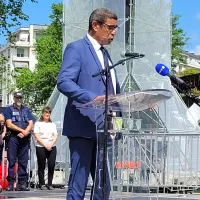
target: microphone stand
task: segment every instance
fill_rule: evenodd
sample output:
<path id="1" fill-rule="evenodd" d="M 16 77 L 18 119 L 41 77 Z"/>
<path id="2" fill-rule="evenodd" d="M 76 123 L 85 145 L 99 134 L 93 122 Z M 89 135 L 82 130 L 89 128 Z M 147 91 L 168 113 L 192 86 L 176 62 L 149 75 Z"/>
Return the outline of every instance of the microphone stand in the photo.
<path id="1" fill-rule="evenodd" d="M 107 157 L 107 149 L 108 131 L 108 76 L 110 72 L 111 69 L 121 64 L 124 64 L 124 62 L 131 59 L 136 59 L 141 57 L 139 57 L 138 57 L 133 56 L 126 58 L 119 61 L 115 64 L 111 66 L 105 67 L 106 68 L 101 71 L 96 73 L 91 76 L 94 77 L 101 75 L 105 75 L 106 79 L 105 85 L 106 89 L 105 96 L 105 116 L 104 133 L 104 139 L 103 156 L 103 168 L 102 173 L 103 175 L 102 182 L 103 200 L 106 200 L 106 175 Z"/>

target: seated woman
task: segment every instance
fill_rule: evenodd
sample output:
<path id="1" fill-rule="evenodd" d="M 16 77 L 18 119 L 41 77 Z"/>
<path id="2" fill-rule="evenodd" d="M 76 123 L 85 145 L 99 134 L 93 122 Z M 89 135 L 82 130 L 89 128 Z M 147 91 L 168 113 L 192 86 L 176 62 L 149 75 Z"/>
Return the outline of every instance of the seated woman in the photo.
<path id="1" fill-rule="evenodd" d="M 36 144 L 36 154 L 38 162 L 38 171 L 39 183 L 41 190 L 50 189 L 48 190 L 53 190 L 52 183 L 54 171 L 56 157 L 57 151 L 55 144 L 57 140 L 57 131 L 55 123 L 52 122 L 50 118 L 51 113 L 51 109 L 49 107 L 45 107 L 42 111 L 42 114 L 40 118 L 39 122 L 36 122 L 34 128 L 34 134 L 37 141 Z M 48 161 L 48 185 L 46 188 L 44 177 L 44 172 L 45 168 L 46 160 Z"/>
<path id="2" fill-rule="evenodd" d="M 4 144 L 4 140 L 3 139 L 6 133 L 5 119 L 3 114 L 0 114 L 0 164 L 2 162 L 3 152 Z"/>

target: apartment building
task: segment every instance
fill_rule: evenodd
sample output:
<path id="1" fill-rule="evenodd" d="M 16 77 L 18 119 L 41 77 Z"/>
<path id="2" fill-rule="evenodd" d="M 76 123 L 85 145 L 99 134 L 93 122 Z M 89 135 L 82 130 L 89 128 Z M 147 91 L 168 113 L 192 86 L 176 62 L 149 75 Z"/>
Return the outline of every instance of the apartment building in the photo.
<path id="1" fill-rule="evenodd" d="M 189 51 L 185 51 L 182 53 L 183 54 L 181 55 L 185 57 L 187 62 L 185 63 L 187 64 L 182 64 L 176 65 L 175 71 L 177 72 L 181 72 L 188 68 L 189 67 L 197 68 L 200 69 L 200 55 L 197 55 L 193 53 L 187 52 Z"/>
<path id="2" fill-rule="evenodd" d="M 2 75 L 7 78 L 10 82 L 4 82 L 4 83 L 0 85 L 0 99 L 2 102 L 2 106 L 5 106 L 12 103 L 13 99 L 12 94 L 9 94 L 7 89 L 8 84 L 10 84 L 14 83 L 15 79 L 14 78 L 15 69 L 20 68 L 29 68 L 32 72 L 35 68 L 35 66 L 37 62 L 36 56 L 34 50 L 34 44 L 37 38 L 42 36 L 41 30 L 47 29 L 47 25 L 30 25 L 29 27 L 25 28 L 23 27 L 16 30 L 13 34 L 15 37 L 15 43 L 13 44 L 9 43 L 4 46 L 0 48 L 0 54 L 6 57 L 7 61 L 4 67 L 6 68 L 6 72 Z"/>

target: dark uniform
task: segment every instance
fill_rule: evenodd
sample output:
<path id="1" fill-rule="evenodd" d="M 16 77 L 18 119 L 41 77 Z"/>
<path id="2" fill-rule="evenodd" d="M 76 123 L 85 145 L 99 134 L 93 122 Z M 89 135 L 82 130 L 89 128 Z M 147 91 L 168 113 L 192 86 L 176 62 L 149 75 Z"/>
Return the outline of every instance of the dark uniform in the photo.
<path id="1" fill-rule="evenodd" d="M 28 160 L 29 140 L 29 136 L 27 136 L 23 138 L 18 137 L 19 132 L 7 128 L 7 133 L 8 131 L 9 137 L 7 151 L 7 157 L 9 162 L 7 179 L 9 183 L 9 186 L 11 186 L 11 190 L 13 189 L 13 185 L 15 180 L 14 171 L 14 167 L 16 162 L 18 161 L 18 179 L 17 190 L 28 190 L 26 189 L 27 181 L 27 170 Z M 25 130 L 29 124 L 29 120 L 33 120 L 33 117 L 28 107 L 21 105 L 20 109 L 18 109 L 14 104 L 12 105 L 7 107 L 5 110 L 4 117 L 5 115 L 5 120 L 11 119 L 13 124 Z"/>

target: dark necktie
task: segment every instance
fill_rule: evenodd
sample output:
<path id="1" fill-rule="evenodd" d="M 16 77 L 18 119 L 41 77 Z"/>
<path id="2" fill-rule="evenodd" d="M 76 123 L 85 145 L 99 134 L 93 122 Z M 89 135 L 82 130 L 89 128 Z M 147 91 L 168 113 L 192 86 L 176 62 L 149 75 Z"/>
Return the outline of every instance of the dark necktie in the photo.
<path id="1" fill-rule="evenodd" d="M 105 70 L 108 66 L 109 68 L 108 54 L 104 47 L 101 47 L 100 49 L 102 52 L 104 60 L 104 64 Z M 115 94 L 112 81 L 111 75 L 109 72 L 108 77 L 108 94 L 110 95 L 111 94 Z"/>

